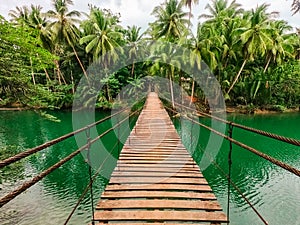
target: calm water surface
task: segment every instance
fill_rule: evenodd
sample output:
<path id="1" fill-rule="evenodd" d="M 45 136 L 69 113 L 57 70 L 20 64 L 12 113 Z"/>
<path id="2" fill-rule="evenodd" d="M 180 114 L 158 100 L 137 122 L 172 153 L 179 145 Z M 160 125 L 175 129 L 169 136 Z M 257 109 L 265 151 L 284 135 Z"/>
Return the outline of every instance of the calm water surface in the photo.
<path id="1" fill-rule="evenodd" d="M 300 178 L 241 148 L 237 146 L 233 145 L 232 163 L 232 180 L 241 190 L 264 218 L 268 221 L 270 225 L 300 225 Z M 300 113 L 292 113 L 293 114 L 251 115 L 245 115 L 227 116 L 229 120 L 242 124 L 300 140 Z M 237 128 L 233 128 L 233 139 L 241 140 L 248 145 L 253 147 L 271 156 L 299 169 L 300 167 L 300 147 L 287 144 L 241 130 Z M 228 161 L 229 143 L 225 139 L 222 146 L 214 160 L 221 168 L 216 167 L 213 163 L 202 172 L 208 181 L 225 211 L 227 208 L 227 181 L 221 170 L 228 174 Z M 230 204 L 230 218 L 231 224 L 238 225 L 255 225 L 263 224 L 259 218 L 234 189 L 231 189 Z M 196 126 L 191 126 L 190 122 L 183 122 L 181 127 L 177 120 L 177 128 L 180 134 L 184 130 L 183 140 L 187 149 L 194 149 L 193 155 L 198 163 L 202 160 L 203 152 L 206 147 L 210 133 L 204 129 L 200 129 L 201 138 L 195 143 L 196 140 L 192 140 L 192 147 L 189 134 L 191 130 L 195 133 Z M 210 124 L 210 121 L 206 119 L 200 119 L 203 123 Z M 206 154 L 209 155 L 211 150 L 205 150 Z"/>
<path id="2" fill-rule="evenodd" d="M 271 225 L 300 225 L 300 178 L 238 147 L 234 145 L 233 154 L 232 179 L 236 184 L 250 200 Z M 81 154 L 59 169 L 55 171 L 21 195 L 0 209 L 0 224 L 7 225 L 11 224 L 26 225 L 50 225 L 63 224 L 89 181 L 88 167 Z M 62 122 L 53 122 L 32 111 L 22 112 L 0 112 L 0 158 L 4 158 L 72 131 L 72 120 L 70 112 L 50 112 Z M 13 165 L 0 171 L 0 197 L 18 186 L 24 181 L 33 177 L 78 148 L 73 138 L 57 145 L 44 150 Z M 230 120 L 250 126 L 294 138 L 300 139 L 300 114 L 281 114 L 254 116 L 239 115 L 229 117 Z M 233 137 L 240 140 L 295 167 L 300 168 L 300 148 L 269 139 L 234 128 Z M 263 224 L 244 201 L 240 197 L 233 189 L 230 197 L 231 225 L 255 225 Z M 195 149 L 193 156 L 199 164 L 202 157 L 202 150 L 206 148 L 209 133 L 203 129 L 200 130 L 201 138 L 190 138 L 191 129 L 197 129 L 186 121 L 179 122 L 174 121 L 179 133 L 183 130 L 183 142 L 188 149 Z M 203 172 L 225 210 L 227 203 L 227 181 L 218 168 L 211 164 Z M 76 211 L 74 216 L 69 224 L 80 225 L 89 223 L 91 217 L 90 196 L 87 195 Z M 228 169 L 227 159 L 229 142 L 224 141 L 221 148 L 214 159 L 226 173 Z M 113 149 L 113 155 L 117 155 L 118 150 L 115 144 L 118 140 L 113 133 L 102 139 L 106 149 Z M 94 185 L 95 204 L 108 179 L 99 176 Z M 98 128 L 99 132 L 112 126 L 109 121 Z M 104 118 L 109 113 L 97 113 L 96 118 Z M 128 129 L 123 135 L 129 135 Z M 211 122 L 203 119 L 206 124 Z"/>

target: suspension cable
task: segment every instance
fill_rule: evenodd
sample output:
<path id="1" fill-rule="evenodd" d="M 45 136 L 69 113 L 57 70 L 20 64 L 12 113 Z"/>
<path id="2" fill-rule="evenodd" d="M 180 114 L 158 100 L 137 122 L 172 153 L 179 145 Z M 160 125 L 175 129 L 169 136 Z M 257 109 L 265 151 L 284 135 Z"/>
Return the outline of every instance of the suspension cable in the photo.
<path id="1" fill-rule="evenodd" d="M 16 155 L 0 161 L 0 169 L 13 163 L 29 156 L 42 150 L 69 138 L 92 127 L 97 125 L 113 117 L 114 116 L 119 114 L 123 112 L 129 108 L 125 108 L 125 109 L 119 111 L 98 121 L 84 127 L 77 130 L 64 135 L 60 137 L 44 143 L 44 144 L 38 146 L 27 150 Z"/>
<path id="2" fill-rule="evenodd" d="M 236 184 L 232 181 L 231 176 L 229 176 L 213 158 L 209 152 L 204 152 L 204 151 L 201 147 L 199 148 L 201 152 L 210 158 L 210 160 L 214 165 L 222 174 L 224 178 L 229 181 L 231 185 L 241 196 L 251 208 L 260 219 L 265 225 L 268 225 L 268 223 L 258 211 L 246 196 Z M 227 215 L 228 220 L 229 220 L 229 216 Z M 191 121 L 192 123 L 195 121 Z M 227 212 L 229 215 L 228 211 Z M 229 224 L 229 221 L 228 222 Z"/>
<path id="3" fill-rule="evenodd" d="M 9 202 L 23 192 L 38 182 L 53 171 L 70 160 L 81 152 L 88 147 L 88 144 L 85 144 L 74 152 L 49 168 L 30 180 L 24 183 L 13 191 L 6 195 L 0 198 L 0 208 Z M 90 142 L 91 145 L 107 134 L 118 126 L 118 124 L 116 124 L 116 125 L 109 129 L 104 132 L 92 140 Z M 120 121 L 120 123 L 124 122 L 129 118 L 127 116 L 126 118 Z"/>
<path id="4" fill-rule="evenodd" d="M 192 121 L 200 126 L 205 128 L 218 135 L 247 150 L 259 156 L 284 169 L 294 174 L 299 177 L 300 177 L 300 170 L 297 169 L 272 157 L 255 149 L 256 148 L 251 147 L 232 138 L 216 130 L 212 129 L 212 128 L 201 123 L 192 119 L 185 115 L 181 115 L 188 120 Z M 176 112 L 176 111 L 168 107 L 165 108 L 169 108 L 168 109 Z"/>
<path id="5" fill-rule="evenodd" d="M 106 157 L 93 176 L 89 183 L 86 187 L 85 189 L 78 200 L 76 204 L 73 208 L 71 212 L 65 222 L 64 225 L 67 225 L 73 215 L 87 193 L 90 188 L 92 188 L 92 185 L 94 181 L 98 175 L 101 171 L 105 163 L 109 157 L 110 156 L 106 156 Z M 114 149 L 119 143 L 119 140 L 113 147 L 109 153 L 111 154 Z M 129 118 L 136 113 L 142 110 L 140 109 L 130 114 L 128 118 Z M 123 136 L 126 132 L 126 130 L 125 130 L 121 133 L 123 134 L 119 137 L 123 137 Z M 122 123 L 118 124 L 121 125 L 121 124 Z"/>
<path id="6" fill-rule="evenodd" d="M 300 140 L 298 140 L 291 138 L 285 137 L 281 135 L 276 134 L 264 131 L 243 125 L 228 121 L 219 117 L 214 116 L 210 114 L 198 111 L 197 112 L 202 115 L 216 120 L 220 122 L 222 122 L 226 124 L 232 124 L 232 126 L 237 127 L 241 129 L 256 133 L 267 137 L 271 138 L 287 143 L 297 146 L 300 146 Z M 182 107 L 191 111 L 195 111 L 195 109 L 189 107 L 178 103 L 175 103 L 175 105 Z"/>

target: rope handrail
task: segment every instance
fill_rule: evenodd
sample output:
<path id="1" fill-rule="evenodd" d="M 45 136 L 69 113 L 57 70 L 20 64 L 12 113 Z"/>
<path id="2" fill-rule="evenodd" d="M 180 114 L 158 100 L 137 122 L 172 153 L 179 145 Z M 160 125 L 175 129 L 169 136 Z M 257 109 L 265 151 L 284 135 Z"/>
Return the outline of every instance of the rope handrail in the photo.
<path id="1" fill-rule="evenodd" d="M 98 121 L 84 127 L 77 130 L 64 135 L 35 147 L 10 157 L 1 161 L 0 162 L 0 169 L 11 164 L 29 156 L 42 150 L 56 144 L 65 140 L 77 134 L 86 130 L 103 122 L 123 112 L 129 108 L 125 108 L 125 109 L 119 111 L 111 115 L 99 120 Z"/>
<path id="2" fill-rule="evenodd" d="M 200 146 L 200 151 L 208 157 L 209 157 L 211 161 L 214 165 L 222 174 L 225 179 L 227 179 L 230 184 L 242 197 L 252 209 L 255 213 L 265 225 L 268 225 L 268 223 L 259 212 L 246 196 L 242 191 L 237 185 L 236 182 L 235 184 L 231 178 L 230 173 L 228 175 L 221 167 L 213 158 L 209 152 L 205 152 Z M 227 218 L 229 219 L 229 212 L 228 210 Z M 229 201 L 229 193 L 228 195 L 228 203 Z M 227 210 L 229 207 L 229 205 L 227 205 Z M 192 135 L 191 131 L 190 134 L 191 135 Z M 229 220 L 228 223 L 229 225 Z"/>
<path id="3" fill-rule="evenodd" d="M 25 182 L 20 186 L 11 192 L 6 195 L 1 197 L 0 200 L 0 208 L 9 202 L 29 188 L 38 182 L 46 176 L 67 162 L 73 158 L 84 150 L 90 145 L 94 143 L 114 129 L 124 122 L 130 117 L 128 116 L 122 120 L 117 124 L 104 132 L 95 138 L 93 139 L 88 143 L 84 145 L 69 155 L 52 166 L 46 170 L 45 170 L 41 173 L 30 180 L 26 182 Z M 139 111 L 140 110 L 137 110 L 132 113 L 133 114 Z"/>
<path id="4" fill-rule="evenodd" d="M 299 177 L 300 177 L 300 170 L 297 169 L 270 156 L 257 150 L 256 149 L 238 141 L 218 131 L 213 129 L 210 127 L 203 124 L 188 117 L 184 115 L 183 116 L 183 117 L 200 126 L 205 128 L 235 144 L 265 159 L 278 166 L 294 174 Z M 168 107 L 165 107 L 171 111 L 178 112 Z"/>
<path id="5" fill-rule="evenodd" d="M 300 140 L 297 140 L 293 138 L 284 137 L 284 136 L 261 130 L 250 127 L 229 121 L 216 116 L 214 116 L 210 114 L 198 111 L 196 112 L 204 116 L 211 118 L 229 125 L 230 124 L 235 127 L 252 132 L 265 136 L 271 138 L 287 143 L 297 146 L 300 146 Z M 182 107 L 191 111 L 195 111 L 195 109 L 189 107 L 178 103 L 176 101 L 175 105 Z M 169 99 L 165 99 L 168 100 L 169 102 Z"/>
<path id="6" fill-rule="evenodd" d="M 228 193 L 227 200 L 227 214 L 228 224 L 230 223 L 229 220 L 229 213 L 230 189 L 230 185 L 238 192 L 250 207 L 254 212 L 260 219 L 265 225 L 268 225 L 268 223 L 259 212 L 246 196 L 241 190 L 233 181 L 231 178 L 231 172 L 230 174 L 231 167 L 231 163 L 232 163 L 231 159 L 232 149 L 232 142 L 230 142 L 230 148 L 228 156 L 228 160 L 229 166 L 228 171 L 229 169 L 228 175 L 221 167 L 213 158 L 210 154 L 210 153 L 204 151 L 200 146 L 199 150 L 208 157 L 209 157 L 214 166 L 218 169 L 228 181 L 228 190 L 227 195 Z M 168 110 L 170 110 L 174 112 L 178 112 L 175 110 L 165 106 Z M 229 127 L 229 133 L 233 134 L 232 133 L 232 127 Z M 193 125 L 195 121 L 193 119 L 192 124 Z M 192 137 L 192 133 L 190 130 L 190 134 Z"/>
<path id="7" fill-rule="evenodd" d="M 109 157 L 110 156 L 106 156 L 106 157 L 103 161 L 101 165 L 100 165 L 98 169 L 93 176 L 92 179 L 87 185 L 79 198 L 77 202 L 70 213 L 68 217 L 64 223 L 64 225 L 67 225 L 70 220 L 75 212 L 79 205 L 82 201 L 85 196 L 90 188 L 92 188 L 92 184 L 101 171 L 102 168 Z M 111 151 L 109 153 L 111 154 L 115 147 L 118 145 L 119 141 L 111 148 Z M 121 135 L 119 139 L 125 134 L 126 130 L 124 130 Z M 134 113 L 135 113 L 141 110 L 138 110 L 129 115 L 130 118 Z"/>

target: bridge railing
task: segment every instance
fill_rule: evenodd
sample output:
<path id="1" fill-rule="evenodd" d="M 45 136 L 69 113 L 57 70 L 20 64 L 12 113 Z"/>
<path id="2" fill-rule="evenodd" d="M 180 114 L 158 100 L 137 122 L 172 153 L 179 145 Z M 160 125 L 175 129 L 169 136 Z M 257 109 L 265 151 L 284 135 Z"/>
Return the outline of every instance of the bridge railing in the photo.
<path id="1" fill-rule="evenodd" d="M 5 195 L 0 198 L 0 208 L 9 202 L 29 188 L 41 180 L 49 174 L 72 159 L 81 152 L 85 150 L 89 150 L 90 146 L 109 133 L 120 126 L 132 116 L 142 110 L 140 108 L 131 113 L 121 120 L 116 124 L 99 135 L 91 140 L 87 137 L 87 143 L 76 150 L 58 162 L 42 172 L 31 179 L 25 182 L 15 189 L 9 193 Z M 75 131 L 69 133 L 40 145 L 30 149 L 26 150 L 23 152 L 0 161 L 0 169 L 5 167 L 20 160 L 32 155 L 49 147 L 55 145 L 80 133 L 89 131 L 92 127 L 96 126 L 118 115 L 126 111 L 130 111 L 130 108 L 125 108 L 121 110 L 106 117 L 86 126 Z M 91 188 L 92 180 L 88 186 Z"/>
<path id="2" fill-rule="evenodd" d="M 254 133 L 270 138 L 290 144 L 296 146 L 300 146 L 300 140 L 295 139 L 286 137 L 276 134 L 257 129 L 229 121 L 219 117 L 214 116 L 210 114 L 198 111 L 183 104 L 175 103 L 175 108 L 165 106 L 166 109 L 174 113 L 179 113 L 180 117 L 184 118 L 192 123 L 204 128 L 229 141 L 230 147 L 228 155 L 228 173 L 225 172 L 211 156 L 210 159 L 216 168 L 217 168 L 221 171 L 223 175 L 228 181 L 227 216 L 229 220 L 230 189 L 231 185 L 241 196 L 257 215 L 263 223 L 267 225 L 268 223 L 249 200 L 236 184 L 232 181 L 231 177 L 231 173 L 232 157 L 231 158 L 232 150 L 232 144 L 239 146 L 244 149 L 249 151 L 264 159 L 269 161 L 274 164 L 282 168 L 299 177 L 300 177 L 300 170 L 279 160 L 272 157 L 260 151 L 237 140 L 232 137 L 232 133 L 233 127 L 235 127 Z M 220 132 L 194 119 L 183 113 L 182 114 L 183 109 L 191 113 L 192 114 L 197 113 L 198 115 L 212 119 L 228 125 L 229 126 L 228 135 Z M 169 99 L 165 98 L 165 100 L 170 101 Z M 206 151 L 206 155 L 209 156 L 209 155 Z"/>

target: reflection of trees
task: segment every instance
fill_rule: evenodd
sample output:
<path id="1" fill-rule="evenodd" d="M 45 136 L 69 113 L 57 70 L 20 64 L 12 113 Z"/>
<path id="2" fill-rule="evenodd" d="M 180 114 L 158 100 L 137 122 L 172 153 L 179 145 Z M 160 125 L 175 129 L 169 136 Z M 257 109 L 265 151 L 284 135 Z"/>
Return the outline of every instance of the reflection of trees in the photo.
<path id="1" fill-rule="evenodd" d="M 18 180 L 23 179 L 24 179 L 24 164 L 22 161 L 18 161 L 20 162 L 15 163 L 1 169 L 0 170 L 0 185 L 2 185 L 6 183 L 13 183 Z M 9 145 L 11 146 L 0 147 L 0 160 L 6 159 L 12 155 L 19 153 L 19 148 L 16 146 Z M 1 192 L 1 187 L 0 190 Z"/>

